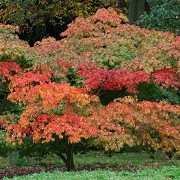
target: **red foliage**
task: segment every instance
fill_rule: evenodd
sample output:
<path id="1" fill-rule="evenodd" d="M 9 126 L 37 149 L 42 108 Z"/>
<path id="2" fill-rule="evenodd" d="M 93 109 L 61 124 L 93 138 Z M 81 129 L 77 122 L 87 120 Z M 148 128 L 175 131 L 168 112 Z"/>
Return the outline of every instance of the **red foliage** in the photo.
<path id="1" fill-rule="evenodd" d="M 0 65 L 0 77 L 7 78 L 9 78 L 13 75 L 19 72 L 20 70 L 20 66 L 15 62 L 1 62 Z"/>
<path id="2" fill-rule="evenodd" d="M 84 85 L 89 91 L 101 88 L 105 90 L 120 90 L 124 87 L 126 87 L 128 91 L 128 92 L 137 93 L 136 86 L 141 82 L 149 82 L 150 80 L 149 75 L 142 70 L 134 72 L 131 72 L 127 70 L 109 70 L 99 69 L 97 70 L 80 70 L 78 74 L 79 75 L 84 77 L 87 79 L 84 83 Z"/>
<path id="3" fill-rule="evenodd" d="M 158 70 L 152 73 L 152 78 L 155 83 L 165 88 L 170 87 L 172 87 L 177 90 L 180 88 L 180 77 L 179 77 L 177 72 L 177 68 L 165 68 Z"/>
<path id="4" fill-rule="evenodd" d="M 58 59 L 57 61 L 60 68 L 65 72 L 69 71 L 68 70 L 72 65 L 71 64 L 66 62 L 61 59 Z"/>
<path id="5" fill-rule="evenodd" d="M 120 90 L 124 87 L 126 88 L 128 92 L 133 93 L 137 93 L 136 87 L 142 82 L 144 82 L 148 83 L 152 81 L 158 85 L 162 86 L 164 88 L 171 87 L 175 89 L 175 90 L 179 90 L 180 86 L 180 78 L 177 71 L 177 68 L 164 68 L 154 72 L 150 74 L 147 73 L 142 70 L 131 72 L 127 70 L 121 70 L 123 69 L 115 70 L 110 70 L 100 69 L 94 70 L 92 66 L 86 68 L 86 66 L 82 66 L 79 71 L 77 75 L 85 77 L 86 79 L 84 83 L 84 87 L 89 91 L 98 90 L 112 90 L 110 91 L 116 90 Z"/>
<path id="6" fill-rule="evenodd" d="M 122 22 L 121 20 L 121 16 L 116 13 L 117 12 L 110 8 L 108 10 L 103 8 L 98 10 L 97 10 L 96 14 L 95 14 L 89 18 L 91 19 L 95 22 L 99 22 L 98 21 L 102 22 L 106 24 L 108 24 L 112 26 L 117 26 Z"/>
<path id="7" fill-rule="evenodd" d="M 56 39 L 52 37 L 48 37 L 48 38 L 42 40 L 41 42 L 37 41 L 34 45 L 36 47 L 36 51 L 40 53 L 41 54 L 52 53 L 57 49 L 61 48 L 62 46 L 61 42 L 60 41 L 56 41 Z M 43 47 L 42 45 L 43 43 Z"/>
<path id="8" fill-rule="evenodd" d="M 47 74 L 42 74 L 31 72 L 27 72 L 22 74 L 17 74 L 13 76 L 10 77 L 11 83 L 10 81 L 9 87 L 11 94 L 9 95 L 9 99 L 14 102 L 16 102 L 16 100 L 21 101 L 27 102 L 25 101 L 27 100 L 26 98 L 28 93 L 30 89 L 39 84 L 45 84 L 49 82 L 51 77 Z"/>
<path id="9" fill-rule="evenodd" d="M 44 64 L 37 64 L 37 65 L 32 67 L 32 68 L 26 70 L 25 68 L 24 72 L 28 72 L 31 71 L 35 73 L 44 74 L 45 74 L 50 77 L 53 76 L 54 72 L 51 67 Z"/>
<path id="10" fill-rule="evenodd" d="M 8 141 L 19 141 L 19 143 L 22 143 L 22 138 L 30 133 L 34 141 L 42 140 L 44 142 L 54 141 L 54 135 L 56 135 L 61 139 L 65 137 L 68 137 L 70 143 L 74 143 L 78 142 L 83 138 L 88 138 L 94 136 L 97 132 L 96 128 L 92 127 L 87 120 L 87 117 L 92 111 L 95 108 L 94 103 L 98 103 L 98 97 L 91 95 L 86 94 L 85 90 L 83 89 L 70 86 L 67 84 L 48 83 L 42 82 L 47 79 L 42 79 L 41 83 L 31 86 L 30 82 L 16 84 L 17 87 L 19 84 L 20 89 L 14 87 L 14 92 L 11 93 L 8 98 L 12 101 L 27 104 L 26 108 L 21 115 L 20 119 L 17 125 L 12 125 L 8 127 L 8 131 L 11 135 Z M 41 80 L 37 78 L 43 76 L 35 75 L 33 81 L 38 82 Z M 29 85 L 30 87 L 26 89 L 26 94 L 21 87 Z M 60 107 L 60 112 L 56 113 L 56 112 Z"/>
<path id="11" fill-rule="evenodd" d="M 180 56 L 180 36 L 177 36 L 173 42 L 171 43 L 169 52 L 165 55 L 168 57 L 174 56 L 179 58 Z"/>

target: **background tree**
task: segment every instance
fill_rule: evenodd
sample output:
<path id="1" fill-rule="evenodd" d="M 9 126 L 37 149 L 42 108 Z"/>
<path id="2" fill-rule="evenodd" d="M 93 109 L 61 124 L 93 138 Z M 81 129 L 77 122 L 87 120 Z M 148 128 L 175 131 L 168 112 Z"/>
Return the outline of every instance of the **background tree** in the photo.
<path id="1" fill-rule="evenodd" d="M 32 46 L 37 40 L 41 40 L 44 37 L 49 35 L 54 37 L 58 39 L 62 38 L 58 35 L 66 29 L 66 25 L 74 20 L 77 16 L 81 16 L 86 17 L 94 13 L 98 8 L 103 7 L 107 8 L 111 6 L 112 7 L 118 7 L 117 0 L 106 1 L 108 0 L 85 0 L 87 1 L 79 0 L 60 0 L 62 1 L 56 0 L 23 0 L 25 1 L 19 0 L 16 1 L 10 0 L 3 1 L 0 4 L 0 22 L 2 23 L 18 25 L 20 28 L 20 35 L 19 33 L 20 38 L 28 41 Z"/>
<path id="2" fill-rule="evenodd" d="M 180 27 L 179 29 L 180 21 L 180 5 L 179 0 L 147 0 L 148 3 L 150 7 L 150 11 L 145 13 L 141 18 L 139 22 L 139 25 L 146 28 L 150 29 L 154 29 L 164 31 L 169 31 L 173 33 L 180 34 Z"/>
<path id="3" fill-rule="evenodd" d="M 132 24 L 136 22 L 143 13 L 144 15 L 145 7 L 145 0 L 129 0 L 128 14 L 129 16 L 129 23 Z"/>

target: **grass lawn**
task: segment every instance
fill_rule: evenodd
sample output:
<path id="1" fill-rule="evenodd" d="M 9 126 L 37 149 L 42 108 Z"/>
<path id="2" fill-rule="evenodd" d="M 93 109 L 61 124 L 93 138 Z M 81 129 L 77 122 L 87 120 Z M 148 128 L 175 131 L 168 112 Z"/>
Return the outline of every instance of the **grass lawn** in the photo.
<path id="1" fill-rule="evenodd" d="M 156 170 L 151 169 L 147 169 L 134 172 L 122 171 L 99 170 L 91 171 L 70 172 L 68 172 L 55 171 L 52 173 L 48 173 L 42 172 L 38 174 L 27 175 L 27 176 L 15 177 L 12 179 L 23 180 L 25 179 L 28 180 L 34 179 L 39 180 L 58 180 L 56 179 L 65 180 L 129 180 L 133 179 L 144 180 L 166 180 L 171 179 L 175 180 L 176 179 L 178 180 L 180 176 L 180 168 L 174 168 L 164 167 L 164 168 Z M 3 179 L 7 179 L 9 178 L 5 178 Z"/>
<path id="2" fill-rule="evenodd" d="M 163 153 L 157 152 L 154 154 L 147 152 L 132 152 L 116 153 L 112 153 L 110 157 L 109 154 L 99 150 L 100 151 L 96 151 L 80 152 L 74 155 L 75 164 L 78 170 L 78 167 L 82 167 L 95 166 L 94 171 L 90 170 L 89 171 L 85 170 L 80 171 L 72 172 L 68 172 L 60 170 L 64 163 L 56 155 L 52 154 L 47 155 L 44 157 L 21 157 L 19 153 L 15 151 L 11 153 L 6 157 L 0 156 L 0 170 L 6 169 L 8 167 L 14 167 L 15 169 L 24 166 L 38 166 L 36 165 L 45 166 L 52 166 L 60 168 L 52 172 L 47 172 L 43 171 L 39 173 L 30 174 L 25 176 L 13 177 L 13 179 L 22 180 L 27 179 L 52 180 L 58 180 L 56 179 L 65 180 L 97 180 L 120 180 L 127 179 L 129 180 L 134 179 L 145 180 L 154 179 L 152 180 L 180 179 L 180 164 L 179 155 L 175 155 L 171 160 Z M 120 166 L 123 170 L 114 169 L 110 167 L 117 167 Z M 101 166 L 108 167 L 104 169 L 97 168 Z M 132 167 L 137 166 L 136 172 Z M 128 166 L 130 168 L 123 168 Z M 129 171 L 125 170 L 124 169 L 128 169 Z M 7 177 L 3 179 L 8 179 Z"/>
<path id="3" fill-rule="evenodd" d="M 105 165 L 109 167 L 112 166 L 122 166 L 133 165 L 140 166 L 144 169 L 135 171 L 134 170 L 126 171 L 125 170 L 119 171 L 107 169 L 101 170 L 97 168 L 96 170 L 92 171 L 83 171 L 73 172 L 55 171 L 51 173 L 49 172 L 42 172 L 37 174 L 31 174 L 24 176 L 15 177 L 12 179 L 22 180 L 27 179 L 25 180 L 32 179 L 47 180 L 51 179 L 54 180 L 58 179 L 67 180 L 92 180 L 106 180 L 135 179 L 143 180 L 150 179 L 164 180 L 169 179 L 179 179 L 180 175 L 180 162 L 176 156 L 171 160 L 168 159 L 167 156 L 161 153 L 155 153 L 153 159 L 151 154 L 146 152 L 136 153 L 115 153 L 110 157 L 102 151 L 91 151 L 85 154 L 75 154 L 75 161 L 76 167 L 83 165 Z M 63 165 L 62 161 L 58 159 L 56 155 L 48 155 L 42 159 L 38 161 L 34 161 L 34 165 L 50 165 L 61 166 Z M 3 159 L 8 165 L 9 162 L 4 158 L 0 158 L 1 164 Z M 27 165 L 28 163 L 28 157 L 27 159 Z M 8 179 L 7 177 L 3 179 Z"/>

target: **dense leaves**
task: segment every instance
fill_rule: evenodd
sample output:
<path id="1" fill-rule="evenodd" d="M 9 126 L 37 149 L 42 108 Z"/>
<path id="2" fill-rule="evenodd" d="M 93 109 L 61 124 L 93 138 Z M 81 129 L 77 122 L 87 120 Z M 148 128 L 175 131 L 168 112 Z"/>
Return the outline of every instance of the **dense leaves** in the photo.
<path id="1" fill-rule="evenodd" d="M 125 87 L 129 93 L 136 93 L 136 86 L 142 82 L 149 82 L 150 80 L 149 75 L 143 71 L 142 70 L 134 72 L 131 72 L 127 70 L 106 70 L 100 69 L 98 70 L 81 70 L 79 71 L 79 75 L 84 77 L 87 78 L 87 79 L 84 84 L 85 87 L 90 91 L 98 89 L 111 90 L 121 90 Z"/>
<path id="2" fill-rule="evenodd" d="M 177 69 L 175 68 L 165 68 L 158 70 L 152 73 L 153 78 L 154 82 L 158 84 L 159 85 L 160 85 L 165 88 L 170 87 L 175 88 L 173 89 L 179 90 L 180 88 L 180 79 L 178 75 Z"/>
<path id="3" fill-rule="evenodd" d="M 14 135 L 10 138 L 16 137 L 18 141 L 27 134 L 31 133 L 34 141 L 43 140 L 44 142 L 48 142 L 54 139 L 53 135 L 55 134 L 61 138 L 68 136 L 71 143 L 75 142 L 79 142 L 83 138 L 87 138 L 92 136 L 96 131 L 87 123 L 86 116 L 92 111 L 94 107 L 91 107 L 90 104 L 99 100 L 96 96 L 86 94 L 84 90 L 76 87 L 72 87 L 66 84 L 61 84 L 53 83 L 49 82 L 49 78 L 44 74 L 33 74 L 28 72 L 20 76 L 20 80 L 16 75 L 11 79 L 11 83 L 10 85 L 12 93 L 7 97 L 12 101 L 22 103 L 27 105 L 25 109 L 21 115 L 18 125 L 10 125 L 8 129 L 11 133 L 14 132 Z"/>
<path id="4" fill-rule="evenodd" d="M 180 19 L 179 21 L 180 7 L 178 0 L 147 0 L 147 1 L 151 8 L 151 10 L 148 15 L 146 12 L 143 16 L 142 16 L 140 21 L 139 22 L 141 25 L 149 29 L 153 29 L 165 31 L 169 31 L 178 34 L 180 34 L 179 27 Z"/>
<path id="5" fill-rule="evenodd" d="M 100 131 L 98 138 L 94 141 L 102 146 L 107 150 L 114 150 L 119 151 L 125 144 L 129 146 L 133 146 L 141 144 L 153 150 L 157 150 L 159 149 L 165 152 L 171 152 L 175 150 L 179 151 L 180 126 L 179 121 L 180 110 L 179 106 L 173 105 L 175 106 L 170 105 L 165 102 L 158 103 L 145 101 L 138 103 L 131 97 L 126 97 L 121 99 L 117 99 L 116 101 L 111 103 L 105 107 L 96 112 L 92 117 L 92 121 L 95 125 L 99 127 Z"/>
<path id="6" fill-rule="evenodd" d="M 18 73 L 20 70 L 20 68 L 18 64 L 14 62 L 2 62 L 0 68 L 1 68 L 0 71 L 0 77 L 7 77 L 7 78 L 11 76 L 13 73 Z"/>
<path id="7" fill-rule="evenodd" d="M 99 9 L 97 13 L 87 18 L 79 17 L 75 19 L 75 21 L 68 25 L 68 29 L 61 34 L 66 37 L 59 41 L 57 41 L 50 37 L 45 39 L 41 42 L 37 42 L 34 47 L 35 51 L 46 57 L 60 59 L 71 64 L 73 66 L 77 67 L 82 63 L 87 65 L 94 64 L 96 68 L 115 69 L 123 68 L 132 71 L 143 69 L 148 72 L 151 72 L 166 67 L 170 68 L 178 65 L 179 39 L 174 35 L 169 33 L 165 33 L 152 30 L 142 29 L 136 26 L 124 24 L 122 23 L 126 21 L 126 17 L 121 14 L 117 14 L 113 9 L 109 8 L 110 9 Z"/>

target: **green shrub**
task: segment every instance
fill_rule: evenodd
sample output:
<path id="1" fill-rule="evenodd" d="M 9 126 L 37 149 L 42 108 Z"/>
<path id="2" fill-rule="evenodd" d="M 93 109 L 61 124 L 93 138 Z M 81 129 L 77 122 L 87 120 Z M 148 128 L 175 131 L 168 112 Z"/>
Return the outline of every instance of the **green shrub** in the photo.
<path id="1" fill-rule="evenodd" d="M 13 150 L 14 149 L 12 144 L 6 142 L 6 134 L 4 130 L 0 130 L 0 155 L 3 156 L 7 156 L 9 152 L 12 152 Z"/>
<path id="2" fill-rule="evenodd" d="M 180 21 L 180 4 L 178 0 L 147 0 L 151 8 L 151 10 L 149 14 L 145 13 L 141 18 L 139 22 L 140 25 L 149 29 L 154 29 L 164 31 L 168 31 L 173 33 L 180 34 L 180 27 L 179 29 Z"/>
<path id="3" fill-rule="evenodd" d="M 148 83 L 150 84 L 145 83 L 141 83 L 137 88 L 138 89 L 138 93 L 137 96 L 139 101 L 145 100 L 153 102 L 158 102 L 164 100 L 172 104 L 180 104 L 180 97 L 179 93 L 171 88 L 168 88 L 164 89 L 153 83 Z"/>

